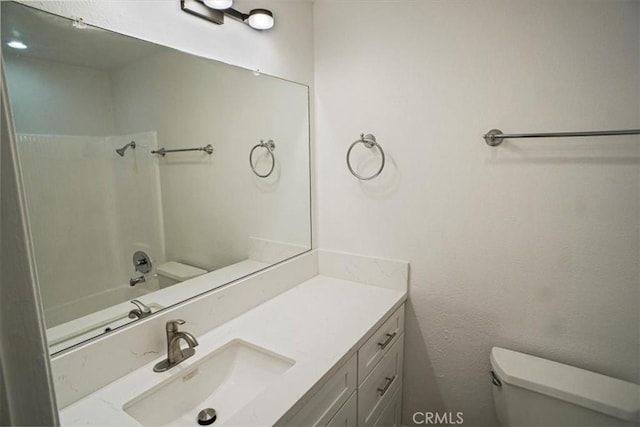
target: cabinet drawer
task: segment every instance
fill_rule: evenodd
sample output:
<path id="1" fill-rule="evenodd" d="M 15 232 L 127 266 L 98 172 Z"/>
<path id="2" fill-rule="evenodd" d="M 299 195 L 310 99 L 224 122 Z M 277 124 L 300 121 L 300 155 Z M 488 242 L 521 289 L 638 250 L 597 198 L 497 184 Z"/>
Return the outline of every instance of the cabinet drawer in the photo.
<path id="1" fill-rule="evenodd" d="M 373 425 L 376 427 L 401 427 L 401 411 L 402 383 L 399 383 L 398 388 L 390 399 L 380 416 Z"/>
<path id="2" fill-rule="evenodd" d="M 354 392 L 351 396 L 338 412 L 334 416 L 327 425 L 327 427 L 357 427 L 357 392 Z"/>
<path id="3" fill-rule="evenodd" d="M 363 426 L 373 426 L 391 398 L 399 388 L 399 385 L 402 381 L 403 347 L 405 335 L 401 334 L 385 355 L 380 362 L 358 389 L 358 425 Z"/>
<path id="4" fill-rule="evenodd" d="M 375 332 L 370 339 L 366 341 L 358 351 L 358 385 L 362 383 L 377 364 L 398 339 L 404 330 L 404 303 L 388 320 L 381 326 Z"/>
<path id="5" fill-rule="evenodd" d="M 326 382 L 311 398 L 286 424 L 290 426 L 325 426 L 338 411 L 356 389 L 357 385 L 356 378 L 357 371 L 356 364 L 356 356 L 354 355 L 331 377 Z"/>

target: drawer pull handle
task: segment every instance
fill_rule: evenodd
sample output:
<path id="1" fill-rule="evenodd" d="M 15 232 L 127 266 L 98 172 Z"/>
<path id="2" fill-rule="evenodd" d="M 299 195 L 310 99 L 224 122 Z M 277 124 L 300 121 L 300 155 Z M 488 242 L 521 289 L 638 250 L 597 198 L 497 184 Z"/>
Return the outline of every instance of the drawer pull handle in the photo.
<path id="1" fill-rule="evenodd" d="M 385 349 L 394 338 L 395 337 L 397 333 L 395 332 L 391 333 L 393 334 L 386 333 L 386 340 L 382 343 L 378 343 L 378 345 L 380 348 L 381 349 Z"/>
<path id="2" fill-rule="evenodd" d="M 377 390 L 379 393 L 381 397 L 386 393 L 393 382 L 395 380 L 396 376 L 395 375 L 392 377 L 385 377 L 386 383 L 384 387 L 382 388 L 378 388 Z"/>

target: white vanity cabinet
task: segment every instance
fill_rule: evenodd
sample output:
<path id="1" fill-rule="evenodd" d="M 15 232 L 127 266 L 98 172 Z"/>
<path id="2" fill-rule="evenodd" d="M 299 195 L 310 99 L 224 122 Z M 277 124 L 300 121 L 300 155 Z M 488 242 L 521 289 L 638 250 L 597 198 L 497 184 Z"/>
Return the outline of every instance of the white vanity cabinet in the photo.
<path id="1" fill-rule="evenodd" d="M 328 379 L 310 399 L 285 425 L 298 427 L 317 426 L 345 427 L 400 426 L 402 387 L 403 354 L 404 344 L 404 303 L 378 328 L 373 333 L 351 358 L 334 374 Z"/>

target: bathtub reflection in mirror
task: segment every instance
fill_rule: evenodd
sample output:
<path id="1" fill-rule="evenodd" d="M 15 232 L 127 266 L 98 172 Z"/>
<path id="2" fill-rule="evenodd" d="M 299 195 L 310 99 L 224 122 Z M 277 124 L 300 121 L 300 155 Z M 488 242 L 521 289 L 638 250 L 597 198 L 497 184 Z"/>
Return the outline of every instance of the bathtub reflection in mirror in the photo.
<path id="1" fill-rule="evenodd" d="M 310 249 L 310 216 L 308 87 L 89 26 L 14 3 L 2 2 L 2 51 L 12 109 L 39 286 L 47 324 L 50 349 L 54 353 Z M 262 141 L 274 140 L 274 147 L 258 146 L 249 162 L 249 152 Z M 6 43 L 19 38 L 26 48 L 17 50 Z M 209 147 L 213 150 L 170 151 Z M 148 258 L 133 257 L 140 252 Z"/>

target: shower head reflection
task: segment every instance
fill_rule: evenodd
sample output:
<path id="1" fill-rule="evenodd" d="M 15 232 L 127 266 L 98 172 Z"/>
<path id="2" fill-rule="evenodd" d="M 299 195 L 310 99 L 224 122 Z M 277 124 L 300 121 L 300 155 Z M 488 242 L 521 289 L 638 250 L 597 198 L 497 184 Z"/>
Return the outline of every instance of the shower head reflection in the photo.
<path id="1" fill-rule="evenodd" d="M 136 144 L 135 141 L 131 141 L 131 142 L 122 147 L 123 148 L 117 149 L 115 150 L 118 155 L 122 157 L 124 157 L 125 152 L 130 146 L 133 150 L 134 149 L 136 148 Z"/>

